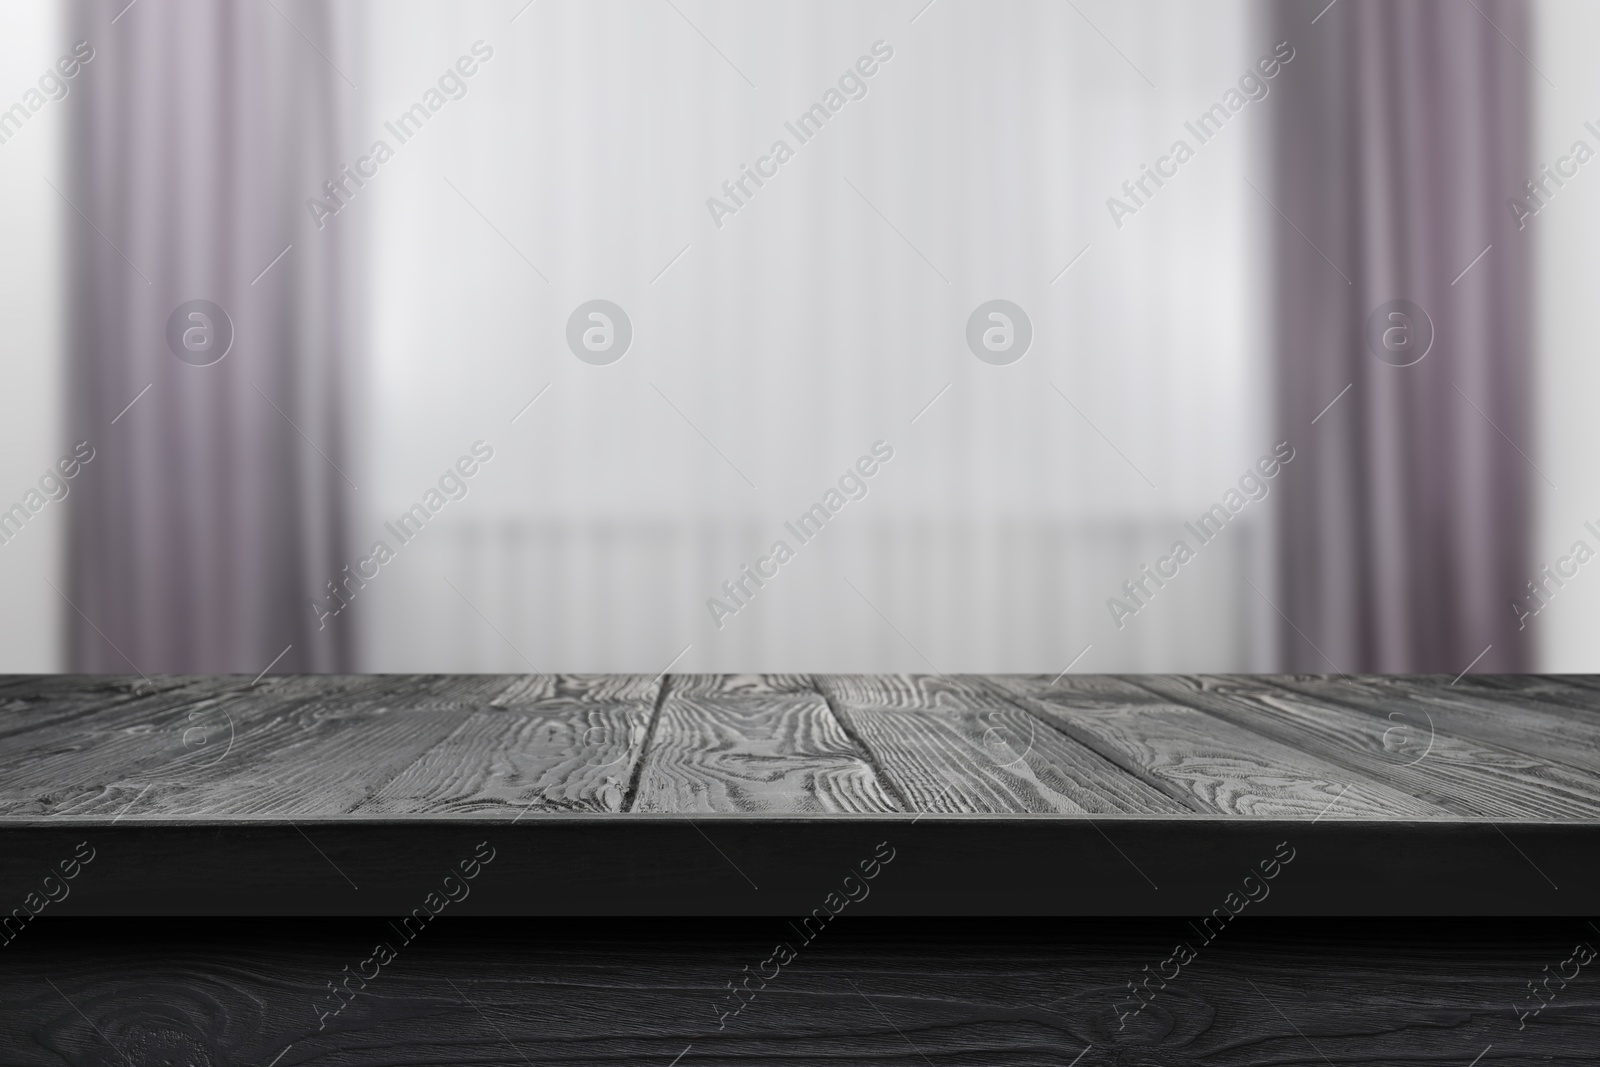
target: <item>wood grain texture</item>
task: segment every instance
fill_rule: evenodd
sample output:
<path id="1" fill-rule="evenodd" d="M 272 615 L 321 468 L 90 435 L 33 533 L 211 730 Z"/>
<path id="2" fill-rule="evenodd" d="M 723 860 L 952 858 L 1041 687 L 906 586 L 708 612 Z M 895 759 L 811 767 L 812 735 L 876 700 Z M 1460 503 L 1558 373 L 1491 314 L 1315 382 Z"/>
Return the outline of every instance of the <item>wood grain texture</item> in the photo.
<path id="1" fill-rule="evenodd" d="M 118 705 L 81 720 L 26 736 L 0 756 L 0 777 L 5 792 L 0 814 L 146 815 L 318 815 L 346 813 L 455 728 L 460 713 L 441 706 L 449 702 L 449 680 L 391 676 L 285 676 L 250 686 L 248 680 L 216 679 L 204 699 L 182 699 L 157 708 L 140 704 Z M 477 683 L 455 680 L 454 685 L 469 689 Z"/>
<path id="2" fill-rule="evenodd" d="M 436 922 L 407 942 L 388 925 L 260 924 L 252 935 L 223 924 L 205 944 L 175 924 L 159 928 L 163 940 L 107 926 L 27 931 L 0 971 L 0 1042 L 8 1067 L 332 1067 L 499 1065 L 889 1064 L 964 1067 L 1226 1067 L 1592 1064 L 1600 1041 L 1600 994 L 1586 970 L 1521 1030 L 1513 1008 L 1527 981 L 1596 936 L 1578 921 L 1485 929 L 1483 924 L 1335 923 L 1317 927 L 1233 923 L 1207 945 L 1181 920 L 1131 926 L 938 922 L 883 928 L 832 922 L 807 942 L 776 918 L 761 924 L 624 925 L 563 940 L 526 923 L 460 927 Z M 330 983 L 358 970 L 380 941 L 399 951 L 337 1015 L 325 1015 Z M 1181 941 L 1199 952 L 1172 980 L 1152 980 L 1150 1004 L 1131 1015 L 1127 984 L 1157 970 Z M 750 975 L 748 1004 L 729 1015 L 730 986 Z M 780 941 L 798 950 L 783 969 L 761 968 Z"/>
<path id="3" fill-rule="evenodd" d="M 148 679 L 132 676 L 24 675 L 0 677 L 0 739 L 51 726 L 118 705 L 140 700 L 156 706 L 178 691 L 202 689 L 210 683 L 209 679 L 184 676 L 159 675 Z"/>
<path id="4" fill-rule="evenodd" d="M 1585 689 L 1600 690 L 1600 674 L 1553 674 L 1549 675 L 1539 676 Z"/>
<path id="5" fill-rule="evenodd" d="M 80 690 L 39 685 L 29 688 L 42 696 L 40 706 L 20 712 L 17 721 L 28 725 L 13 729 L 0 752 L 0 814 L 80 814 L 86 805 L 132 801 L 134 792 L 118 791 L 123 783 L 137 781 L 135 792 L 149 784 L 144 775 L 206 762 L 227 748 L 232 731 L 228 707 L 237 705 L 239 693 L 247 699 L 268 700 L 286 690 L 298 690 L 304 699 L 340 691 L 339 678 L 264 680 L 258 690 L 249 690 L 250 678 L 208 677 L 184 678 L 176 684 L 161 684 L 168 679 L 156 678 L 152 687 L 140 679 L 79 679 Z M 67 714 L 51 714 L 58 706 L 70 709 Z"/>
<path id="6" fill-rule="evenodd" d="M 1544 760 L 1435 730 L 1427 747 L 1419 753 L 1405 731 L 1412 726 L 1298 694 L 1250 676 L 1169 676 L 1144 676 L 1139 683 L 1172 699 L 1181 699 L 1205 708 L 1216 716 L 1298 746 L 1354 773 L 1382 778 L 1439 807 L 1459 815 L 1507 818 L 1594 818 L 1600 815 L 1600 779 Z"/>
<path id="7" fill-rule="evenodd" d="M 356 814 L 386 815 L 440 813 L 584 811 L 620 812 L 648 732 L 660 682 L 643 676 L 484 676 L 479 698 L 471 704 L 457 728 L 354 810 Z"/>
<path id="8" fill-rule="evenodd" d="M 710 696 L 731 698 L 743 695 L 758 696 L 809 694 L 818 692 L 812 676 L 800 674 L 684 674 L 671 676 L 671 691 L 681 696 Z"/>
<path id="9" fill-rule="evenodd" d="M 612 674 L 535 674 L 506 677 L 507 685 L 491 702 L 492 707 L 517 708 L 548 705 L 553 702 L 563 702 L 573 705 L 598 706 L 621 705 L 654 707 L 663 678 L 640 675 Z"/>
<path id="10" fill-rule="evenodd" d="M 1024 705 L 1120 765 L 1138 771 L 1148 782 L 1203 811 L 1234 815 L 1282 816 L 1295 815 L 1319 816 L 1339 799 L 1346 815 L 1402 817 L 1444 814 L 1441 810 L 1377 780 L 1368 779 L 1281 740 L 1275 740 L 1199 710 L 1187 701 L 1147 690 L 1128 680 L 1112 676 L 1068 675 L 1053 684 L 1042 676 L 999 676 L 994 680 Z"/>
<path id="11" fill-rule="evenodd" d="M 1553 706 L 1586 722 L 1600 724 L 1600 676 L 1546 675 L 1464 675 L 1453 681 L 1435 676 L 1402 676 L 1418 684 L 1439 688 L 1459 689 L 1493 698 L 1502 698 L 1507 695 Z"/>
<path id="12" fill-rule="evenodd" d="M 797 690 L 795 681 L 732 678 L 727 693 L 716 693 L 708 680 L 696 679 L 686 692 L 678 691 L 675 678 L 668 686 L 640 776 L 633 810 L 652 812 L 764 812 L 775 813 L 878 812 L 898 810 L 899 806 L 884 787 L 864 752 L 846 734 L 816 689 Z"/>
<path id="13" fill-rule="evenodd" d="M 918 675 L 822 675 L 816 680 L 844 725 L 865 746 L 894 789 L 911 810 L 922 812 L 1130 813 L 1175 814 L 1191 810 L 994 693 L 980 679 Z"/>
<path id="14" fill-rule="evenodd" d="M 1317 699 L 1320 703 L 1340 705 L 1380 717 L 1389 725 L 1402 725 L 1413 733 L 1416 743 L 1423 743 L 1436 730 L 1548 761 L 1593 775 L 1600 775 L 1600 723 L 1570 709 L 1514 690 L 1491 692 L 1477 687 L 1465 689 L 1432 679 L 1401 676 L 1358 676 L 1332 680 L 1323 676 L 1284 676 L 1272 678 L 1272 684 Z"/>
<path id="15" fill-rule="evenodd" d="M 957 813 L 1319 815 L 1338 797 L 1337 816 L 1600 819 L 1600 679 L 1560 677 L 1240 678 L 1066 676 L 1061 678 L 772 675 L 590 676 L 470 675 L 152 677 L 11 676 L 0 679 L 0 819 L 75 816 L 230 818 L 375 817 L 547 812 Z M 1426 726 L 1426 757 L 1410 758 Z"/>

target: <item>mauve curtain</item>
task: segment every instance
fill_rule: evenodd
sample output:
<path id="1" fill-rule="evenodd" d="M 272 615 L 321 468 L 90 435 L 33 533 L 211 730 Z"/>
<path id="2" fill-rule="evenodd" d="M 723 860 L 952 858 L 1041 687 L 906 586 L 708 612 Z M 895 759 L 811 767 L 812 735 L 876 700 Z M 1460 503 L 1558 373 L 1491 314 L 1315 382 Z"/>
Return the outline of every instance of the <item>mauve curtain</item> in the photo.
<path id="1" fill-rule="evenodd" d="M 101 672 L 260 672 L 288 647 L 273 670 L 339 670 L 350 666 L 352 635 L 335 625 L 320 630 L 308 600 L 352 558 L 344 549 L 351 466 L 347 447 L 353 335 L 349 225 L 316 230 L 303 204 L 357 144 L 345 128 L 355 90 L 321 53 L 338 56 L 335 8 L 320 3 L 189 3 L 114 0 L 80 4 L 71 11 L 72 38 L 87 40 L 96 53 L 73 85 L 64 214 L 69 244 L 70 413 L 72 441 L 89 441 L 95 457 L 75 485 L 69 555 L 69 660 L 74 670 Z M 192 299 L 219 304 L 233 324 L 234 340 L 224 359 L 206 367 L 179 359 L 168 342 L 169 316 Z"/>
<path id="2" fill-rule="evenodd" d="M 1303 456 L 1281 487 L 1283 662 L 1294 671 L 1461 672 L 1488 648 L 1473 670 L 1526 670 L 1532 655 L 1509 604 L 1528 577 L 1534 469 L 1522 453 L 1531 451 L 1530 236 L 1517 232 L 1506 202 L 1530 176 L 1531 81 L 1529 9 L 1519 1 L 1341 0 L 1312 21 L 1324 4 L 1273 5 L 1274 38 L 1293 41 L 1297 61 L 1276 84 L 1273 176 L 1276 337 L 1282 434 Z M 1363 335 L 1376 311 L 1392 345 L 1381 362 Z M 1430 318 L 1433 344 L 1421 361 L 1407 366 L 1406 341 L 1421 345 Z M 1407 299 L 1426 313 L 1393 320 L 1382 304 Z"/>

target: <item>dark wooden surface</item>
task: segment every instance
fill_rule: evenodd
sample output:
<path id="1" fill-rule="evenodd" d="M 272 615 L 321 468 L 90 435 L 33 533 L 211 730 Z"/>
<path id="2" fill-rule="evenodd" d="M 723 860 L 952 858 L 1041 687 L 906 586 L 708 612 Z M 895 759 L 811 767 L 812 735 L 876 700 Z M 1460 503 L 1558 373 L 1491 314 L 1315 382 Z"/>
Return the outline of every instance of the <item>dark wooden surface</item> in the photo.
<path id="1" fill-rule="evenodd" d="M 816 814 L 916 813 L 1217 815 L 1403 818 L 1450 817 L 1586 820 L 1600 818 L 1600 682 L 1552 677 L 1494 678 L 1199 676 L 668 676 L 388 676 L 236 677 L 8 677 L 0 685 L 0 818 L 99 816 L 224 819 L 267 814 L 282 817 L 613 812 Z"/>
<path id="2" fill-rule="evenodd" d="M 1284 836 L 1320 843 L 1324 889 L 1283 895 L 1308 913 L 1576 913 L 1600 901 L 1600 681 L 1589 677 L 1061 676 L 404 676 L 134 677 L 13 676 L 0 679 L 0 891 L 19 897 L 61 850 L 90 837 L 114 862 L 101 865 L 60 911 L 370 913 L 412 891 L 408 857 L 425 846 L 446 854 L 497 832 L 563 875 L 560 885 L 525 873 L 521 901 L 485 892 L 504 911 L 740 913 L 768 911 L 844 850 L 916 827 L 927 886 L 897 896 L 903 913 L 1182 912 Z M 163 892 L 153 857 L 188 874 Z M 1053 906 L 1024 881 L 1057 879 Z M 758 903 L 734 898 L 765 881 Z M 994 886 L 975 889 L 974 877 L 992 870 Z M 1384 871 L 1405 871 L 1402 884 L 1385 885 Z"/>
<path id="3" fill-rule="evenodd" d="M 529 921 L 460 923 L 441 917 L 407 943 L 389 922 L 165 922 L 138 929 L 89 921 L 33 930 L 0 954 L 0 1061 L 11 1067 L 388 1067 L 413 1064 L 538 1065 L 873 1064 L 931 1067 L 1261 1067 L 1410 1064 L 1467 1067 L 1595 1063 L 1600 1042 L 1600 964 L 1576 965 L 1574 947 L 1600 943 L 1600 933 L 1583 920 L 1516 924 L 1370 921 L 1291 925 L 1240 918 L 1207 941 L 1189 922 L 975 924 L 957 920 L 864 924 L 844 915 L 806 940 L 784 920 L 729 922 L 621 921 L 572 930 Z M 1129 985 L 1153 973 L 1146 1005 L 1135 1015 Z M 1557 972 L 1538 1014 L 1526 985 Z M 329 986 L 356 974 L 340 1011 Z M 378 942 L 395 949 L 386 966 L 369 963 Z M 1195 957 L 1174 971 L 1176 945 L 1188 944 Z M 735 1014 L 729 987 L 752 977 Z M 781 942 L 795 951 L 780 969 L 773 950 Z"/>

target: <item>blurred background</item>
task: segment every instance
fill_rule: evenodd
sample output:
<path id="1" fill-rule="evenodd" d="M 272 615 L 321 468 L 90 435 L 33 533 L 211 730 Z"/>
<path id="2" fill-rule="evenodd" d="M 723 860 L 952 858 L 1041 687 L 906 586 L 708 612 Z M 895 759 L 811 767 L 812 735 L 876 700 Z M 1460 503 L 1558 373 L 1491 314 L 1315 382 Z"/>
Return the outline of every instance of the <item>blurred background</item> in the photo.
<path id="1" fill-rule="evenodd" d="M 1600 479 L 1588 461 L 1598 376 L 1587 299 L 1600 273 L 1600 75 L 1586 54 L 1600 11 L 1580 2 L 1045 3 L 936 0 L 740 3 L 717 0 L 511 0 L 455 4 L 17 0 L 0 10 L 0 389 L 0 671 L 1184 671 L 1592 671 L 1600 580 Z M 832 516 L 808 541 L 788 528 L 819 503 Z M 840 480 L 878 446 L 872 477 Z"/>

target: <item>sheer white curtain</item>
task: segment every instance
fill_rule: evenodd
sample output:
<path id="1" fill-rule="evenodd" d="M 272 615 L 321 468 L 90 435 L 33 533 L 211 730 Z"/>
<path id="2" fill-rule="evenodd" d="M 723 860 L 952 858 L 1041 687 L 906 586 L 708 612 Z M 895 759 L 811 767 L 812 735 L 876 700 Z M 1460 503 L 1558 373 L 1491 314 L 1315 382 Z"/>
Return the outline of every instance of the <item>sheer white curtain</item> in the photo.
<path id="1" fill-rule="evenodd" d="M 68 208 L 44 179 L 62 184 L 61 146 L 66 137 L 66 107 L 39 96 L 40 109 L 18 130 L 11 123 L 0 127 L 7 134 L 0 151 L 0 247 L 0 391 L 10 401 L 0 429 L 0 510 L 18 502 L 62 456 L 62 389 L 65 376 L 61 354 L 62 269 L 61 234 Z M 67 606 L 51 584 L 65 588 L 62 560 L 67 508 L 44 508 L 25 532 L 0 546 L 0 601 L 8 606 L 0 616 L 0 673 L 61 670 L 65 662 L 59 639 Z M 64 13 L 42 3 L 0 4 L 0 69 L 13 73 L 3 92 L 13 95 L 0 106 L 8 108 L 71 47 Z"/>
<path id="2" fill-rule="evenodd" d="M 1600 179 L 1591 160 L 1516 235 L 1535 249 L 1535 324 L 1539 382 L 1536 398 L 1536 461 L 1548 481 L 1538 479 L 1539 515 L 1527 580 L 1548 582 L 1537 571 L 1542 566 L 1555 567 L 1579 539 L 1600 548 L 1585 523 L 1600 524 L 1600 473 L 1592 462 L 1595 400 L 1600 383 L 1592 320 L 1595 250 L 1600 238 Z M 1524 161 L 1527 179 L 1538 179 L 1541 165 L 1568 170 L 1574 142 L 1582 140 L 1594 151 L 1600 144 L 1590 125 L 1599 126 L 1600 73 L 1584 45 L 1600 32 L 1600 10 L 1588 3 L 1554 0 L 1531 9 L 1537 42 L 1531 58 L 1539 70 L 1532 83 L 1538 112 L 1532 159 Z M 1539 670 L 1582 672 L 1600 671 L 1600 652 L 1593 637 L 1600 626 L 1600 578 L 1586 565 L 1549 600 L 1548 607 L 1524 622 L 1533 631 Z M 1512 590 L 1524 611 L 1535 604 L 1523 589 Z M 1505 197 L 1522 196 L 1522 190 L 1506 190 Z"/>
<path id="3" fill-rule="evenodd" d="M 350 604 L 366 670 L 661 670 L 687 646 L 674 670 L 1059 670 L 1090 646 L 1075 670 L 1267 668 L 1271 610 L 1243 579 L 1270 597 L 1270 498 L 1248 510 L 1120 631 L 1105 605 L 1272 446 L 1257 320 L 1264 316 L 1256 151 L 1273 97 L 1248 105 L 1119 228 L 1106 203 L 1177 140 L 1271 45 L 1242 4 L 906 3 L 509 3 L 371 7 L 371 135 L 397 149 L 343 210 L 368 213 L 377 244 L 362 505 L 355 538 L 365 549 L 479 439 L 494 447 L 462 500 L 443 507 Z M 1032 321 L 1033 345 L 1019 363 L 989 366 L 966 347 L 967 317 L 989 299 L 1014 301 Z M 580 362 L 565 344 L 568 316 L 596 297 L 621 305 L 634 328 L 630 350 L 609 367 Z M 810 545 L 784 530 L 881 439 L 895 454 Z M 786 129 L 879 42 L 893 54 L 806 144 Z M 719 630 L 705 603 L 781 538 L 797 551 Z M 481 41 L 473 76 L 402 146 L 386 129 Z M 706 203 L 781 138 L 795 154 L 718 227 Z"/>

